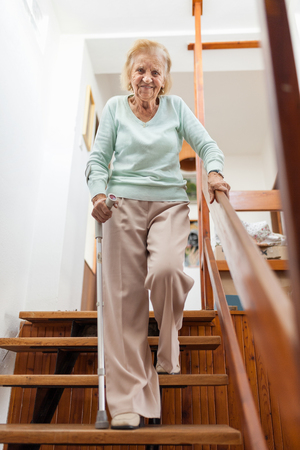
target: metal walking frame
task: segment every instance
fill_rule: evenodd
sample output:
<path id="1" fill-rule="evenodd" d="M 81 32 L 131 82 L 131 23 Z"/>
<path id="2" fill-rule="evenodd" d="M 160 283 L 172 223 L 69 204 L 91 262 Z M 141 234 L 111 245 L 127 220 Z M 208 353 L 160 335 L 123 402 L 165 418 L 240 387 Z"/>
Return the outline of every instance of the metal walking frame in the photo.
<path id="1" fill-rule="evenodd" d="M 95 429 L 107 429 L 109 426 L 105 405 L 105 377 L 104 354 L 104 344 L 103 321 L 103 305 L 102 282 L 102 241 L 103 235 L 102 228 L 102 224 L 97 221 L 95 223 L 95 238 L 97 241 L 97 325 L 98 347 L 98 388 L 99 386 L 98 395 L 98 410 L 95 425 Z M 106 204 L 109 209 L 112 208 L 117 199 L 114 194 L 109 194 L 106 200 Z"/>

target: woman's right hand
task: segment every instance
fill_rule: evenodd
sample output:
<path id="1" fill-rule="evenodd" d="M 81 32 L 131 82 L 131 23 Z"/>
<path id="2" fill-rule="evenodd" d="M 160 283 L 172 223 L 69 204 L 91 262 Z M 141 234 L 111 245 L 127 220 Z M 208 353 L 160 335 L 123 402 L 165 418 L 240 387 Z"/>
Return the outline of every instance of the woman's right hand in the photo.
<path id="1" fill-rule="evenodd" d="M 92 198 L 93 206 L 92 217 L 94 217 L 97 221 L 101 223 L 105 223 L 108 219 L 110 219 L 112 215 L 112 211 L 107 207 L 106 202 L 106 195 L 104 194 L 99 194 Z M 114 207 L 117 207 L 117 201 L 114 205 Z"/>

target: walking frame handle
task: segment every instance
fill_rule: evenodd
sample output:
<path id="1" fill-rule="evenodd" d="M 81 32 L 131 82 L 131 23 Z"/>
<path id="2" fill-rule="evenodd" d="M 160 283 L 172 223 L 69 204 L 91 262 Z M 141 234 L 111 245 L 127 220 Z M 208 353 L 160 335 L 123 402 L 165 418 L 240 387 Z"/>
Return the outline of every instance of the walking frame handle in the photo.
<path id="1" fill-rule="evenodd" d="M 105 386 L 104 379 L 105 375 L 104 358 L 104 343 L 103 320 L 103 305 L 102 282 L 102 239 L 103 235 L 102 224 L 97 221 L 95 223 L 95 237 L 97 241 L 97 325 L 98 347 L 98 381 L 99 385 L 98 396 L 99 404 L 95 426 L 96 429 L 105 429 L 109 427 L 109 424 L 105 407 Z M 106 200 L 106 204 L 109 209 L 112 208 L 117 199 L 114 194 L 109 194 Z"/>

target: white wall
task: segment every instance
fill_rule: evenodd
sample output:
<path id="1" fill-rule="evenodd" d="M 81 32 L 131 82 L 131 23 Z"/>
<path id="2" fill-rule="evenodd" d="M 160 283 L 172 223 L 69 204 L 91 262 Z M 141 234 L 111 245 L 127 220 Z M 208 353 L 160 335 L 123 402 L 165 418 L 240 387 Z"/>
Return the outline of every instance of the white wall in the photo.
<path id="1" fill-rule="evenodd" d="M 1 212 L 0 230 L 1 240 L 0 272 L 1 276 L 0 305 L 0 336 L 12 337 L 17 335 L 19 327 L 18 314 L 26 305 L 28 283 L 36 214 L 38 214 L 37 207 L 38 190 L 43 162 L 44 134 L 47 126 L 48 108 L 50 97 L 49 92 L 53 65 L 57 52 L 59 31 L 50 1 L 44 0 L 41 5 L 42 11 L 49 16 L 48 36 L 43 54 L 37 42 L 29 16 L 24 7 L 23 2 L 16 0 L 2 0 L 0 4 L 0 51 L 1 69 L 0 73 L 1 131 L 0 140 L 1 150 L 0 154 Z M 14 355 L 0 349 L 0 373 L 11 373 L 13 369 Z M 9 389 L 0 387 L 0 422 L 5 422 Z"/>
<path id="2" fill-rule="evenodd" d="M 266 83 L 263 71 L 255 70 L 248 71 L 204 72 L 205 126 L 210 134 L 227 156 L 233 154 L 260 154 L 268 126 L 268 106 L 266 98 Z M 194 112 L 194 81 L 192 72 L 172 72 L 173 85 L 170 93 L 181 97 Z M 125 94 L 120 90 L 119 74 L 97 74 L 99 85 L 107 85 L 107 99 L 112 95 Z"/>
<path id="3" fill-rule="evenodd" d="M 294 52 L 295 61 L 298 75 L 298 79 L 299 87 L 300 89 L 300 0 L 286 0 L 290 29 L 291 35 Z"/>
<path id="4" fill-rule="evenodd" d="M 260 190 L 269 189 L 266 184 L 266 180 L 264 166 L 264 161 L 261 155 L 252 155 L 236 156 L 227 155 L 225 162 L 225 171 L 226 179 L 231 186 L 231 190 Z M 248 212 L 246 213 L 238 213 L 240 218 L 248 222 L 254 222 L 264 220 L 271 224 L 269 212 Z"/>
<path id="5" fill-rule="evenodd" d="M 39 193 L 30 272 L 26 305 L 26 309 L 39 310 L 47 310 L 66 309 L 69 305 L 66 298 L 59 301 L 58 293 L 60 278 L 66 275 L 61 273 L 61 267 L 63 254 L 64 238 L 71 168 L 73 157 L 79 86 L 84 44 L 82 38 L 69 36 L 61 36 L 56 61 L 54 67 L 52 85 L 50 90 L 51 100 L 49 107 L 49 118 L 44 147 L 44 158 L 41 170 L 41 181 L 38 192 Z"/>
<path id="6" fill-rule="evenodd" d="M 278 171 L 276 158 L 273 139 L 271 135 L 271 131 L 269 127 L 268 133 L 267 131 L 262 151 L 262 156 L 263 168 L 265 180 L 266 189 L 273 189 L 277 174 Z"/>
<path id="7" fill-rule="evenodd" d="M 91 86 L 98 114 L 100 118 L 103 103 L 91 65 L 88 51 L 82 36 L 65 35 L 61 36 L 53 81 L 49 122 L 45 147 L 45 156 L 42 172 L 42 181 L 39 189 L 38 214 L 36 218 L 35 231 L 26 309 L 39 310 L 71 310 L 80 309 L 84 263 L 84 254 L 89 196 L 84 175 L 88 154 L 82 135 L 86 90 L 87 85 Z"/>
<path id="8" fill-rule="evenodd" d="M 102 110 L 106 101 L 106 90 L 104 85 L 100 91 L 92 67 L 87 47 L 84 44 L 81 75 L 77 100 L 77 114 L 75 128 L 72 163 L 70 169 L 70 175 L 68 197 L 66 207 L 66 217 L 64 239 L 64 243 L 62 253 L 62 261 L 60 269 L 59 300 L 58 308 L 63 301 L 67 309 L 80 309 L 86 239 L 86 232 L 90 210 L 89 206 L 90 198 L 84 175 L 85 168 L 89 155 L 82 137 L 82 132 L 86 91 L 87 85 L 90 85 L 94 99 L 98 118 L 100 119 Z M 94 235 L 90 236 L 94 243 Z"/>
<path id="9" fill-rule="evenodd" d="M 99 117 L 104 103 L 93 72 L 83 36 L 61 35 L 50 0 L 43 0 L 38 4 L 49 19 L 48 35 L 44 52 L 40 49 L 27 12 L 20 0 L 5 0 L 0 3 L 0 56 L 3 63 L 0 75 L 0 86 L 1 104 L 6 106 L 1 111 L 1 126 L 0 181 L 2 190 L 1 201 L 1 253 L 0 266 L 1 280 L 0 303 L 0 336 L 16 336 L 19 328 L 19 310 L 68 310 L 80 309 L 84 261 L 84 252 L 89 196 L 85 181 L 84 172 L 88 154 L 82 137 L 85 97 L 87 84 L 91 85 Z M 0 372 L 13 373 L 14 355 L 0 350 Z M 0 422 L 5 422 L 10 390 L 1 388 L 0 401 Z"/>

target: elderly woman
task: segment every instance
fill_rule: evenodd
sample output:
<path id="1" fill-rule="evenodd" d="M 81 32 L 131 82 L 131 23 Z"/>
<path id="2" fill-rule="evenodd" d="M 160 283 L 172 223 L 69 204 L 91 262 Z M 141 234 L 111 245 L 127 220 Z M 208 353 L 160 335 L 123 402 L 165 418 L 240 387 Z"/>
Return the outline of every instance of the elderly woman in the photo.
<path id="1" fill-rule="evenodd" d="M 159 43 L 147 40 L 137 40 L 129 51 L 122 75 L 122 86 L 133 93 L 128 95 L 112 97 L 107 103 L 103 111 L 93 150 L 90 156 L 86 173 L 93 204 L 93 218 L 104 224 L 103 261 L 104 323 L 107 401 L 112 419 L 111 428 L 139 428 L 141 416 L 155 418 L 160 416 L 160 399 L 158 373 L 180 373 L 178 331 L 182 325 L 183 310 L 186 297 L 193 284 L 193 280 L 183 272 L 183 258 L 189 232 L 188 199 L 179 163 L 179 154 L 184 138 L 202 159 L 207 172 L 211 203 L 216 189 L 224 191 L 227 195 L 230 188 L 223 178 L 223 154 L 181 98 L 167 94 L 171 85 L 170 75 L 171 61 L 167 49 Z M 148 291 L 150 291 L 154 312 L 160 332 L 156 369 L 154 368 L 147 338 L 149 314 Z M 118 198 L 117 208 L 112 212 L 106 207 L 105 200 L 108 193 L 114 193 Z M 112 173 L 108 168 L 114 154 Z"/>

